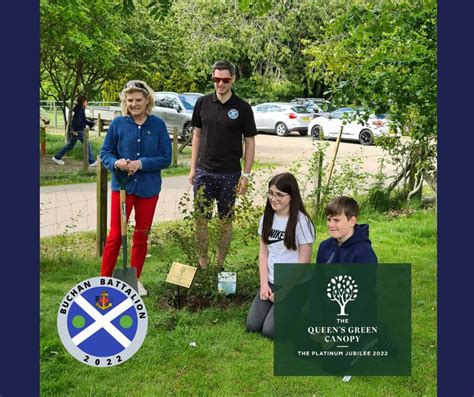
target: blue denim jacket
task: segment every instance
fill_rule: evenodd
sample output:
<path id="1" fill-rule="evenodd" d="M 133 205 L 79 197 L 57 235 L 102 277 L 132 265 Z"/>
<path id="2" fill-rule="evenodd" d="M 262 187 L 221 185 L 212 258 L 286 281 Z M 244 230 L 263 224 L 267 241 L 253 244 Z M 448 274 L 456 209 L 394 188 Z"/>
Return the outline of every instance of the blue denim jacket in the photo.
<path id="1" fill-rule="evenodd" d="M 153 115 L 149 115 L 144 123 L 140 126 L 135 123 L 131 116 L 121 116 L 114 119 L 110 125 L 102 147 L 100 151 L 100 158 L 106 168 L 112 172 L 112 180 L 111 185 L 112 191 L 120 191 L 120 186 L 115 174 L 114 161 L 123 158 L 133 160 L 141 160 L 142 168 L 129 178 L 126 185 L 126 193 L 146 198 L 157 195 L 161 190 L 161 170 L 168 167 L 171 163 L 171 143 L 166 126 L 163 120 Z"/>

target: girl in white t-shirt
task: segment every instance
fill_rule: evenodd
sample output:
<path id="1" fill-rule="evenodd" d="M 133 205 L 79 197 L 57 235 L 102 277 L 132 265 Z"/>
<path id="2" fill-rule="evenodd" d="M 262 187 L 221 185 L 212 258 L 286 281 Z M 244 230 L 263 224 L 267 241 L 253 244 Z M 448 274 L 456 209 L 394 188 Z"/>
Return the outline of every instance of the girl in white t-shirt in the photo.
<path id="1" fill-rule="evenodd" d="M 281 173 L 273 177 L 269 183 L 268 197 L 265 209 L 260 221 L 258 232 L 260 236 L 259 264 L 260 282 L 260 288 L 253 302 L 248 315 L 246 325 L 247 330 L 253 332 L 260 332 L 273 340 L 274 316 L 274 263 L 310 263 L 313 243 L 315 239 L 315 231 L 314 226 L 304 206 L 296 179 L 291 173 Z"/>

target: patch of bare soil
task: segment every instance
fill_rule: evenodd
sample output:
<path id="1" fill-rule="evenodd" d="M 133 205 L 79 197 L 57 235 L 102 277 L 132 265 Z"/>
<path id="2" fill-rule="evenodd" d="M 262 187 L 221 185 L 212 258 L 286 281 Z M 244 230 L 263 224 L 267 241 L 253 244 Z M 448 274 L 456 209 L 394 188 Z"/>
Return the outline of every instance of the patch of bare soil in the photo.
<path id="1" fill-rule="evenodd" d="M 40 175 L 50 175 L 58 173 L 68 173 L 82 171 L 83 164 L 81 160 L 72 159 L 67 157 L 63 158 L 63 161 L 65 161 L 65 165 L 61 166 L 53 162 L 50 155 L 40 156 Z"/>
<path id="2" fill-rule="evenodd" d="M 218 296 L 213 299 L 210 298 L 192 295 L 187 295 L 181 290 L 178 302 L 177 290 L 167 290 L 159 299 L 157 303 L 158 307 L 164 310 L 188 309 L 189 311 L 194 312 L 211 307 L 215 308 L 224 309 L 230 306 L 241 306 L 249 302 L 249 297 L 241 294 L 227 295 L 229 296 L 222 295 Z"/>

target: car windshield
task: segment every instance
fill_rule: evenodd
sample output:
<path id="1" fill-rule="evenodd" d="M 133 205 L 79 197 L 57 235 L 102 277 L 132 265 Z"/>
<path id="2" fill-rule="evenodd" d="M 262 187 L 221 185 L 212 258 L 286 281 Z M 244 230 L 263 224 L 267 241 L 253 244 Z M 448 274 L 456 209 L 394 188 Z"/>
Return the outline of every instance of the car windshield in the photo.
<path id="1" fill-rule="evenodd" d="M 180 98 L 185 108 L 189 110 L 193 110 L 196 102 L 199 97 L 200 96 L 194 95 L 180 95 Z"/>
<path id="2" fill-rule="evenodd" d="M 297 113 L 301 113 L 308 114 L 312 111 L 304 106 L 294 106 L 290 109 Z"/>
<path id="3" fill-rule="evenodd" d="M 331 113 L 331 117 L 334 118 L 342 118 L 346 112 L 347 114 L 348 112 L 348 117 L 350 117 L 354 111 L 354 109 L 347 107 L 343 107 L 345 108 L 340 108 L 332 112 Z"/>

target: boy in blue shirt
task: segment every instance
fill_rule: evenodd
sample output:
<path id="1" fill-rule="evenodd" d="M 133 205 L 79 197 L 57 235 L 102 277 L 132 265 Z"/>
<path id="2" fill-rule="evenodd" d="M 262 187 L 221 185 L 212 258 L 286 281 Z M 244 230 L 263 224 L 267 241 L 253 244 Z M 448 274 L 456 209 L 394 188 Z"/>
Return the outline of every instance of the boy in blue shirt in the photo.
<path id="1" fill-rule="evenodd" d="M 369 224 L 357 224 L 357 219 L 359 212 L 359 207 L 357 203 L 353 198 L 345 196 L 339 196 L 332 200 L 325 208 L 325 213 L 327 220 L 327 226 L 331 237 L 321 242 L 319 246 L 316 261 L 321 264 L 346 264 L 351 263 L 372 264 L 377 264 L 377 257 L 372 247 L 369 237 Z M 374 293 L 367 296 L 367 311 L 365 314 L 370 318 L 376 318 L 376 298 Z M 331 368 L 331 361 L 323 361 L 323 367 Z M 342 378 L 344 382 L 350 381 L 351 375 L 347 375 Z M 375 278 L 370 284 L 374 290 Z M 350 365 L 348 360 L 346 369 L 349 370 Z M 336 366 L 341 365 L 340 360 Z"/>
<path id="2" fill-rule="evenodd" d="M 325 211 L 327 219 L 327 226 L 331 237 L 321 242 L 318 250 L 316 262 L 319 263 L 377 263 L 377 257 L 372 247 L 369 237 L 369 224 L 357 224 L 357 218 L 359 211 L 358 203 L 353 198 L 345 196 L 339 196 L 333 200 L 326 206 Z"/>

